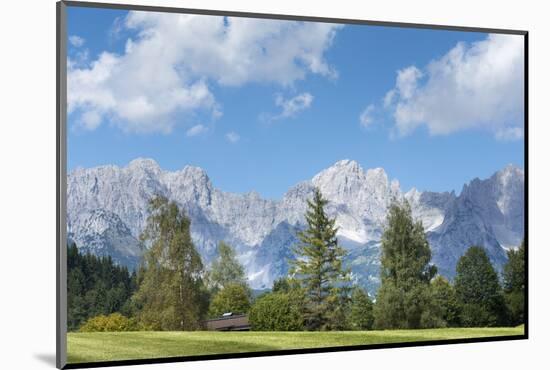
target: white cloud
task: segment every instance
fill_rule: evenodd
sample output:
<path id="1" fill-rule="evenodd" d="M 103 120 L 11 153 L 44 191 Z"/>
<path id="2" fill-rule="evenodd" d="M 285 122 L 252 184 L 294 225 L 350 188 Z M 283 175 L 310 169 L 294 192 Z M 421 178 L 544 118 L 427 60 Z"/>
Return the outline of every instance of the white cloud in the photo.
<path id="1" fill-rule="evenodd" d="M 92 110 L 88 110 L 81 115 L 80 125 L 84 128 L 88 130 L 93 130 L 99 126 L 101 122 L 101 115 L 96 111 Z"/>
<path id="2" fill-rule="evenodd" d="M 75 35 L 71 35 L 68 39 L 70 44 L 74 47 L 78 47 L 76 48 L 83 46 L 85 42 L 85 39 L 79 36 Z"/>
<path id="3" fill-rule="evenodd" d="M 524 57 L 522 36 L 492 34 L 482 41 L 471 43 L 459 43 L 444 56 L 431 62 L 422 70 L 411 66 L 398 71 L 395 88 L 389 91 L 384 98 L 384 106 L 392 111 L 397 131 L 400 135 L 407 135 L 420 126 L 426 126 L 431 135 L 444 135 L 468 129 L 482 129 L 491 132 L 499 139 L 521 138 L 523 134 L 524 88 Z"/>
<path id="4" fill-rule="evenodd" d="M 312 94 L 305 92 L 288 99 L 284 99 L 282 95 L 277 95 L 275 101 L 276 106 L 280 107 L 282 110 L 279 114 L 273 117 L 273 119 L 287 118 L 296 116 L 300 112 L 310 107 L 312 103 L 314 98 Z"/>
<path id="5" fill-rule="evenodd" d="M 200 135 L 208 131 L 207 127 L 201 124 L 199 124 L 189 128 L 186 132 L 186 136 L 188 137 L 192 137 Z"/>
<path id="6" fill-rule="evenodd" d="M 86 48 L 81 48 L 77 50 L 79 51 L 70 51 L 71 55 L 70 56 L 67 60 L 67 66 L 68 70 L 73 70 L 75 69 L 84 67 L 85 69 L 88 65 L 89 57 L 89 50 Z"/>
<path id="7" fill-rule="evenodd" d="M 373 104 L 369 104 L 363 111 L 360 115 L 359 117 L 359 121 L 361 125 L 365 128 L 371 126 L 374 122 L 373 114 L 375 110 L 375 106 Z"/>
<path id="8" fill-rule="evenodd" d="M 201 108 L 213 113 L 219 111 L 215 99 L 204 80 L 184 81 L 171 65 L 141 61 L 141 57 L 133 57 L 134 53 L 147 52 L 136 48 L 131 53 L 121 56 L 105 52 L 87 68 L 69 70 L 68 79 L 68 107 L 69 113 L 79 109 L 83 115 L 92 110 L 128 132 L 170 132 L 174 125 L 173 114 L 177 112 L 190 112 Z"/>
<path id="9" fill-rule="evenodd" d="M 505 128 L 499 129 L 495 134 L 495 136 L 498 140 L 503 141 L 510 141 L 521 140 L 524 136 L 524 129 L 519 127 L 507 127 Z"/>
<path id="10" fill-rule="evenodd" d="M 396 96 L 396 91 L 397 90 L 393 89 L 387 92 L 383 99 L 383 104 L 384 108 L 388 108 L 393 104 L 395 96 Z"/>
<path id="11" fill-rule="evenodd" d="M 238 142 L 240 139 L 240 135 L 239 135 L 235 132 L 230 132 L 226 134 L 226 138 L 229 142 L 234 143 Z"/>
<path id="12" fill-rule="evenodd" d="M 121 39 L 121 35 L 125 28 L 125 17 L 120 17 L 120 16 L 115 18 L 113 22 L 108 31 L 108 35 L 109 37 L 112 41 Z"/>
<path id="13" fill-rule="evenodd" d="M 418 80 L 424 75 L 419 69 L 414 66 L 409 67 L 398 71 L 396 83 L 396 88 L 399 93 L 399 96 L 403 99 L 412 99 L 413 95 L 417 90 Z"/>
<path id="14" fill-rule="evenodd" d="M 221 115 L 221 109 L 209 86 L 214 83 L 224 86 L 239 86 L 249 83 L 272 83 L 284 86 L 292 86 L 295 81 L 303 79 L 309 74 L 316 74 L 334 79 L 338 74 L 326 61 L 324 55 L 331 43 L 339 26 L 325 23 L 297 22 L 270 20 L 140 12 L 130 12 L 124 21 L 124 28 L 138 35 L 127 40 L 125 51 L 120 54 L 104 52 L 94 61 L 83 67 L 74 66 L 68 70 L 68 97 L 69 111 L 83 114 L 92 111 L 126 131 L 135 132 L 170 132 L 176 123 L 175 114 L 186 113 L 191 117 L 197 112 L 210 113 L 214 119 Z"/>

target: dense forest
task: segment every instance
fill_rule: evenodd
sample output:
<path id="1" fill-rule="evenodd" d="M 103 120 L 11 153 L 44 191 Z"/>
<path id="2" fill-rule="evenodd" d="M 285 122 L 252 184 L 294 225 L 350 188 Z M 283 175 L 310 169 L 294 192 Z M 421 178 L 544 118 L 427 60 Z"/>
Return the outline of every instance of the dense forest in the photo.
<path id="1" fill-rule="evenodd" d="M 394 201 L 388 210 L 387 223 L 381 242 L 381 285 L 375 296 L 353 284 L 350 272 L 343 263 L 347 251 L 338 244 L 336 222 L 325 214 L 326 199 L 317 191 L 309 201 L 306 216 L 306 228 L 297 235 L 299 240 L 293 251 L 296 258 L 288 261 L 291 267 L 289 275 L 275 281 L 271 290 L 254 298 L 246 280 L 244 269 L 239 263 L 232 247 L 221 240 L 218 246 L 218 257 L 207 270 L 190 237 L 190 220 L 176 204 L 161 196 L 150 200 L 147 224 L 140 238 L 148 249 L 137 272 L 130 272 L 124 267 L 117 266 L 110 258 L 81 255 L 74 244 L 68 247 L 68 330 L 95 331 L 128 330 L 202 330 L 205 319 L 218 317 L 225 312 L 247 313 L 253 330 L 297 331 L 302 330 L 354 330 L 459 327 L 512 326 L 523 323 L 525 300 L 525 243 L 517 249 L 508 251 L 508 261 L 500 277 L 481 246 L 471 246 L 457 263 L 455 280 L 450 282 L 437 273 L 437 266 L 431 264 L 431 251 L 421 222 L 413 220 L 411 206 L 405 201 Z"/>
<path id="2" fill-rule="evenodd" d="M 88 254 L 84 255 L 80 254 L 76 245 L 72 244 L 68 246 L 67 258 L 68 270 L 67 282 L 68 296 L 67 306 L 68 310 L 68 330 L 78 329 L 82 323 L 91 317 L 110 314 L 116 312 L 127 313 L 129 300 L 136 288 L 136 276 L 134 272 L 130 273 L 126 267 L 115 265 L 110 257 L 98 257 Z"/>

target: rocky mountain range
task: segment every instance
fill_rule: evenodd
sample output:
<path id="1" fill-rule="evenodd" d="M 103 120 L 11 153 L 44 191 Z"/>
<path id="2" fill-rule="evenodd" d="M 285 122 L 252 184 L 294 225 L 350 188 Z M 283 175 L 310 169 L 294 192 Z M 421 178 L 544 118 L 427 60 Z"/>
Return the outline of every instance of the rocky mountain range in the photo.
<path id="1" fill-rule="evenodd" d="M 290 188 L 281 200 L 268 200 L 253 192 L 243 194 L 229 193 L 215 188 L 204 169 L 188 166 L 178 171 L 165 171 L 152 159 L 136 159 L 124 167 L 110 165 L 72 171 L 68 176 L 67 202 L 68 220 L 68 237 L 83 251 L 101 255 L 110 255 L 116 262 L 133 268 L 138 264 L 144 249 L 138 240 L 147 218 L 147 202 L 153 196 L 162 195 L 177 202 L 191 219 L 192 238 L 206 265 L 215 258 L 217 242 L 224 240 L 233 246 L 245 268 L 252 287 L 258 289 L 270 287 L 274 279 L 288 272 L 287 258 L 293 258 L 292 247 L 297 241 L 296 232 L 304 227 L 306 203 L 316 186 L 329 201 L 327 212 L 337 220 L 339 242 L 348 250 L 347 261 L 356 282 L 366 287 L 372 293 L 379 286 L 380 240 L 384 228 L 387 208 L 393 198 L 406 199 L 411 203 L 414 217 L 423 222 L 432 251 L 432 262 L 437 265 L 441 274 L 452 279 L 458 259 L 468 247 L 475 244 L 483 246 L 497 269 L 501 269 L 506 260 L 505 250 L 519 245 L 524 234 L 524 171 L 510 164 L 485 180 L 475 179 L 466 184 L 458 196 L 453 192 L 421 192 L 415 189 L 403 193 L 397 180 L 390 180 L 382 168 L 364 170 L 356 161 L 342 160 L 313 177 Z"/>

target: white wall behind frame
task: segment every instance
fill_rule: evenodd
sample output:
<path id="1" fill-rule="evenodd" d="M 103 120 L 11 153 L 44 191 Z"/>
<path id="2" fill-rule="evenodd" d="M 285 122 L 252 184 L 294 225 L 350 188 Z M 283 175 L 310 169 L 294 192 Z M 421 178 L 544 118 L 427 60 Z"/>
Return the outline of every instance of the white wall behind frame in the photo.
<path id="1" fill-rule="evenodd" d="M 2 296 L 0 308 L 2 348 L 2 369 L 30 369 L 53 368 L 55 348 L 55 0 L 28 0 L 4 2 L 0 30 L 2 97 L 0 147 L 0 192 L 1 258 L 0 277 Z M 454 1 L 421 0 L 365 1 L 342 0 L 329 2 L 285 0 L 256 1 L 250 0 L 164 0 L 127 0 L 135 4 L 317 16 L 495 28 L 525 29 L 530 31 L 530 188 L 530 320 L 531 340 L 521 341 L 456 345 L 244 359 L 144 366 L 139 369 L 237 369 L 245 370 L 293 368 L 339 369 L 346 368 L 395 368 L 422 369 L 431 368 L 458 369 L 497 368 L 501 369 L 542 368 L 547 364 L 547 336 L 550 331 L 547 265 L 550 261 L 550 241 L 546 232 L 549 187 L 548 162 L 550 155 L 547 143 L 550 119 L 547 108 L 550 58 L 550 31 L 545 3 L 541 1 L 468 0 Z"/>

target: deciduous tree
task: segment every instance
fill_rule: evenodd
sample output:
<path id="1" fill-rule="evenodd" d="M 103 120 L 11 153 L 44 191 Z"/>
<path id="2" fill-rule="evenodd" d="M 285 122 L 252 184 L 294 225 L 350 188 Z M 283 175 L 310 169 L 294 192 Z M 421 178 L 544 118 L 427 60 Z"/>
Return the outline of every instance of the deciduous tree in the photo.
<path id="1" fill-rule="evenodd" d="M 430 304 L 429 283 L 437 270 L 435 266 L 430 264 L 431 254 L 430 248 L 421 222 L 413 220 L 411 207 L 407 201 L 401 201 L 394 200 L 389 208 L 386 227 L 382 237 L 381 276 L 381 285 L 377 294 L 375 309 L 375 327 L 380 329 L 401 328 L 418 328 L 422 326 L 422 314 Z"/>
<path id="2" fill-rule="evenodd" d="M 154 197 L 149 204 L 149 215 L 145 229 L 141 236 L 141 240 L 149 247 L 144 259 L 144 267 L 139 288 L 134 297 L 140 309 L 139 318 L 143 326 L 157 330 L 192 330 L 199 329 L 207 307 L 205 300 L 205 292 L 202 280 L 203 267 L 201 259 L 191 239 L 190 232 L 190 220 L 179 208 L 175 202 L 170 202 L 166 197 Z"/>
<path id="3" fill-rule="evenodd" d="M 235 252 L 231 246 L 222 241 L 219 242 L 217 250 L 218 254 L 217 258 L 212 263 L 212 265 L 208 274 L 208 286 L 215 291 L 221 289 L 230 284 L 246 284 L 246 278 L 243 266 L 238 261 Z"/>
<path id="4" fill-rule="evenodd" d="M 213 318 L 220 316 L 225 313 L 229 312 L 241 314 L 247 314 L 250 308 L 251 296 L 250 290 L 246 285 L 234 283 L 232 284 L 228 284 L 214 295 L 210 303 L 209 316 Z"/>

